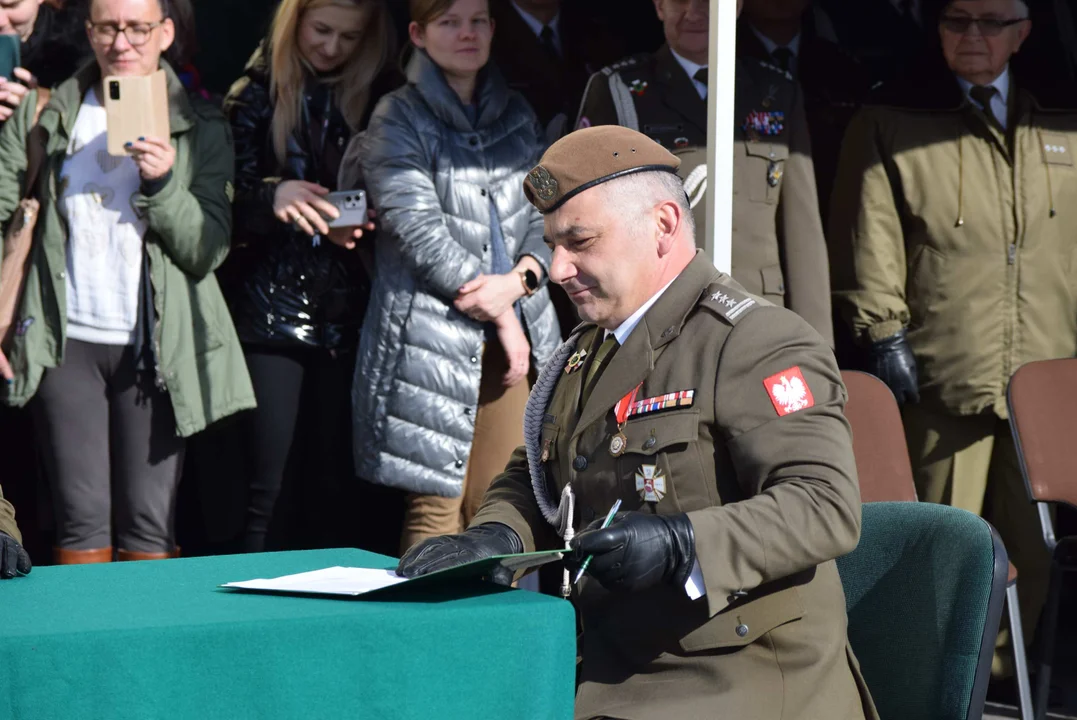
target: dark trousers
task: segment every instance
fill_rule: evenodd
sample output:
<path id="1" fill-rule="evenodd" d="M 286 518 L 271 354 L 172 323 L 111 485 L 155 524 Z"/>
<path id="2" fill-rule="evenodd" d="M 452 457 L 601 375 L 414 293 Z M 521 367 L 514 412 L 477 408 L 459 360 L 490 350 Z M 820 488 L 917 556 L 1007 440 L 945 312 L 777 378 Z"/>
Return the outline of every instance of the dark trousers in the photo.
<path id="1" fill-rule="evenodd" d="M 132 346 L 107 346 L 67 340 L 63 365 L 45 372 L 33 404 L 33 415 L 53 498 L 56 521 L 56 546 L 74 551 L 114 546 L 133 552 L 165 553 L 174 551 L 174 506 L 186 443 L 177 435 L 173 410 L 167 393 L 156 388 L 152 372 L 138 372 Z"/>
<path id="2" fill-rule="evenodd" d="M 354 352 L 334 353 L 319 349 L 245 346 L 246 360 L 259 407 L 242 419 L 249 480 L 247 509 L 242 548 L 245 552 L 349 544 L 349 527 L 355 524 L 354 508 L 340 507 L 342 499 L 356 492 L 351 451 L 351 377 L 354 367 Z"/>

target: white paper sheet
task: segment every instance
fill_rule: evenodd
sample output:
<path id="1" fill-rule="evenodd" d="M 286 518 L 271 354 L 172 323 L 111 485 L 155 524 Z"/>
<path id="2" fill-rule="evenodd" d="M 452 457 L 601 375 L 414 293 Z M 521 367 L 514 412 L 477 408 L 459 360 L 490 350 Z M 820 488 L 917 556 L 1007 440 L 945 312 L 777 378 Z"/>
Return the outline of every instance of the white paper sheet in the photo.
<path id="1" fill-rule="evenodd" d="M 338 566 L 325 569 L 268 579 L 258 579 L 221 585 L 221 587 L 264 591 L 356 596 L 403 582 L 408 579 L 396 575 L 394 569 L 375 569 L 342 567 Z"/>

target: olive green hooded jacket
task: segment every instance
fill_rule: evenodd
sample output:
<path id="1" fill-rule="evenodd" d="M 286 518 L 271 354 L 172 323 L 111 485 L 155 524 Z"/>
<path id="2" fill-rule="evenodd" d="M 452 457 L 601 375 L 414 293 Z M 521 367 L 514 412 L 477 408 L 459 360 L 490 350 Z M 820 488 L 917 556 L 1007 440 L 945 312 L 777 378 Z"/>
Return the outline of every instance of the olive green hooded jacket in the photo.
<path id="1" fill-rule="evenodd" d="M 235 412 L 255 406 L 255 399 L 240 344 L 213 272 L 230 250 L 231 204 L 234 159 L 229 124 L 210 104 L 190 99 L 172 69 L 162 62 L 168 81 L 171 137 L 176 157 L 170 181 L 152 196 L 136 194 L 131 201 L 149 222 L 145 242 L 153 300 L 153 349 L 157 384 L 169 393 L 179 435 L 186 437 Z M 15 373 L 15 383 L 1 391 L 5 403 L 21 407 L 34 395 L 45 371 L 63 363 L 67 321 L 65 276 L 68 229 L 58 203 L 62 181 L 62 166 L 83 95 L 100 79 L 96 64 L 88 66 L 55 89 L 38 122 L 47 134 L 47 163 L 39 176 L 35 195 L 41 202 L 25 287 L 15 315 L 16 331 L 7 354 Z M 36 98 L 32 93 L 0 133 L 0 229 L 6 230 L 22 196 L 27 166 L 26 142 Z"/>

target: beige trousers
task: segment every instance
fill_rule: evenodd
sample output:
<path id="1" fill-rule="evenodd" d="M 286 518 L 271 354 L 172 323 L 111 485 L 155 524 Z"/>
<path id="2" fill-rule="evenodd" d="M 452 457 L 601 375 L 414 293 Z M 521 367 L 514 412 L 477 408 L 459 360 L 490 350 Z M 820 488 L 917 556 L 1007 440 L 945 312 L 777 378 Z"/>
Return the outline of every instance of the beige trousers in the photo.
<path id="1" fill-rule="evenodd" d="M 1025 642 L 1032 641 L 1046 597 L 1050 568 L 1050 558 L 1046 550 L 1036 509 L 1028 498 L 1008 422 L 993 415 L 955 416 L 929 411 L 918 405 L 906 405 L 902 411 L 919 500 L 958 507 L 982 516 L 996 528 L 1018 573 L 1018 591 Z M 1008 650 L 1009 634 L 1005 629 L 1001 634 L 992 673 L 997 676 L 1011 675 L 1012 657 Z"/>
<path id="2" fill-rule="evenodd" d="M 502 386 L 502 378 L 508 367 L 502 346 L 496 342 L 486 342 L 482 360 L 482 375 L 473 441 L 466 471 L 462 496 L 454 498 L 411 493 L 408 497 L 401 543 L 402 555 L 415 544 L 431 537 L 462 532 L 476 514 L 491 483 L 506 467 L 514 451 L 523 444 L 523 417 L 529 393 L 529 383 L 525 380 L 510 388 Z"/>

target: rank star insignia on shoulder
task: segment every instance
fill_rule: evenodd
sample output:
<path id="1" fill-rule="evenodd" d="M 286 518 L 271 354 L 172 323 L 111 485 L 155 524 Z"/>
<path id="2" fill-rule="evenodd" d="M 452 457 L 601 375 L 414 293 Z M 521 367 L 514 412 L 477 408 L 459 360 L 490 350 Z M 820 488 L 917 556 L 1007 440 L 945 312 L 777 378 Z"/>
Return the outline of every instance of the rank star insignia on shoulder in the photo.
<path id="1" fill-rule="evenodd" d="M 719 283 L 714 283 L 707 288 L 699 304 L 710 309 L 724 319 L 733 324 L 751 310 L 759 305 L 756 299 Z"/>

